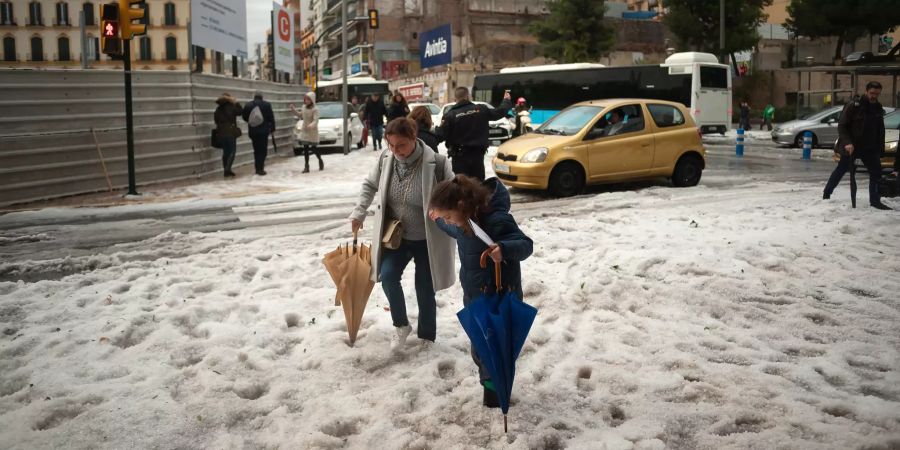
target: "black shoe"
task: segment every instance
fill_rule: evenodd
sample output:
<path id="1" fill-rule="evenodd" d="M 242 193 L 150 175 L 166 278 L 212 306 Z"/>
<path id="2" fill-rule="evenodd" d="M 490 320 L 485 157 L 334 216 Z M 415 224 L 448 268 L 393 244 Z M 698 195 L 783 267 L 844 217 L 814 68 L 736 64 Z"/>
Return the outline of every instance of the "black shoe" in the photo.
<path id="1" fill-rule="evenodd" d="M 266 171 L 262 170 L 261 171 L 257 171 L 256 174 L 261 176 L 265 176 L 267 173 Z"/>
<path id="2" fill-rule="evenodd" d="M 324 161 L 321 159 L 319 159 L 319 169 L 320 171 L 324 170 Z"/>
<path id="3" fill-rule="evenodd" d="M 493 390 L 485 387 L 483 395 L 483 406 L 490 408 L 500 408 L 499 399 L 497 393 Z"/>
<path id="4" fill-rule="evenodd" d="M 234 172 L 230 171 L 226 171 L 224 174 L 225 177 L 228 178 L 232 177 L 236 177 L 236 175 Z"/>
<path id="5" fill-rule="evenodd" d="M 880 202 L 878 203 L 872 204 L 871 206 L 879 210 L 891 210 L 893 209 L 887 206 Z"/>
<path id="6" fill-rule="evenodd" d="M 309 171 L 309 167 L 307 164 L 302 172 L 303 173 L 309 173 L 310 169 Z"/>
<path id="7" fill-rule="evenodd" d="M 823 200 L 827 200 L 830 199 L 830 194 L 824 193 L 823 194 Z"/>

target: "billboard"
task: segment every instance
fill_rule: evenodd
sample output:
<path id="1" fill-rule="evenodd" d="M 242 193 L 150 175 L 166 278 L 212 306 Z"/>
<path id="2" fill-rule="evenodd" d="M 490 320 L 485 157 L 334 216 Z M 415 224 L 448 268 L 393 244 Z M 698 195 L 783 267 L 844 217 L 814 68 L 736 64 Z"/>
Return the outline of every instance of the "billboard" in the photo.
<path id="1" fill-rule="evenodd" d="M 398 89 L 405 99 L 409 102 L 417 101 L 423 99 L 425 96 L 425 91 L 426 87 L 424 83 L 416 83 L 410 85 L 400 86 Z"/>
<path id="2" fill-rule="evenodd" d="M 293 74 L 295 70 L 294 61 L 294 32 L 293 15 L 283 7 L 277 3 L 273 3 L 273 29 L 275 70 L 286 72 Z"/>
<path id="3" fill-rule="evenodd" d="M 247 27 L 246 0 L 191 0 L 190 4 L 191 12 L 191 44 L 236 56 L 247 58 Z"/>
<path id="4" fill-rule="evenodd" d="M 451 25 L 447 24 L 419 34 L 419 45 L 421 68 L 425 69 L 431 67 L 450 64 L 452 60 L 451 33 Z"/>

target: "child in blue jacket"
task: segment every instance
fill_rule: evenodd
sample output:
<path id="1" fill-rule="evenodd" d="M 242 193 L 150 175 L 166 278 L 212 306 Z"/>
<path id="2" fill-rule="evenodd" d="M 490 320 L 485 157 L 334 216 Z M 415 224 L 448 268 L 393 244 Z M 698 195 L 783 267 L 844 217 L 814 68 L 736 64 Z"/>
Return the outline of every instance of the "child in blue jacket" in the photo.
<path id="1" fill-rule="evenodd" d="M 533 250 L 533 241 L 521 231 L 510 212 L 510 196 L 504 185 L 494 178 L 482 182 L 462 174 L 456 177 L 438 184 L 433 191 L 429 204 L 429 216 L 444 231 L 457 241 L 459 257 L 461 262 L 459 277 L 464 293 L 463 301 L 466 305 L 483 293 L 492 294 L 496 289 L 493 264 L 501 264 L 501 290 L 514 292 L 523 298 L 520 263 L 531 255 Z M 479 376 L 484 389 L 483 405 L 495 408 L 500 406 L 491 378 L 472 349 L 472 357 L 479 369 Z M 480 257 L 489 246 L 475 235 L 469 223 L 470 219 L 483 229 L 495 244 L 490 249 L 491 262 L 483 269 L 480 265 Z"/>

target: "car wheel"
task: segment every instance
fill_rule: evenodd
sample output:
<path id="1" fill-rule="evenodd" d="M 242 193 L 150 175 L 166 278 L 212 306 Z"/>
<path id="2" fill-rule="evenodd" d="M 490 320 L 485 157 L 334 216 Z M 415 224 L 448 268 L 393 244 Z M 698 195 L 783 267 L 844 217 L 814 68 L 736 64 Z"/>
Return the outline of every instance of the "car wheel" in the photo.
<path id="1" fill-rule="evenodd" d="M 803 132 L 801 132 L 795 137 L 795 141 L 794 143 L 795 147 L 800 148 L 804 147 L 803 146 Z M 816 148 L 818 144 L 817 136 L 814 132 L 812 135 L 812 141 L 811 148 Z"/>
<path id="2" fill-rule="evenodd" d="M 673 185 L 677 187 L 689 187 L 696 186 L 700 181 L 702 173 L 702 162 L 700 158 L 695 155 L 686 155 L 681 157 L 676 166 L 672 176 Z"/>
<path id="3" fill-rule="evenodd" d="M 579 164 L 572 162 L 565 162 L 556 166 L 551 173 L 549 183 L 549 190 L 553 195 L 563 197 L 573 196 L 581 193 L 584 188 L 585 182 L 585 175 L 583 170 Z"/>

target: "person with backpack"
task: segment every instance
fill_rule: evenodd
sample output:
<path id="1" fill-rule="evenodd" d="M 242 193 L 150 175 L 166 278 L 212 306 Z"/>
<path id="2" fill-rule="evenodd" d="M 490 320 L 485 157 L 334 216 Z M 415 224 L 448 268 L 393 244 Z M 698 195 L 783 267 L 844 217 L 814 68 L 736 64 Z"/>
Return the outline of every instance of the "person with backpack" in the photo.
<path id="1" fill-rule="evenodd" d="M 263 95 L 261 91 L 255 91 L 253 100 L 244 106 L 242 117 L 248 124 L 248 134 L 252 142 L 254 153 L 254 159 L 256 174 L 261 176 L 266 175 L 264 168 L 267 154 L 267 150 L 269 135 L 275 131 L 275 120 L 273 110 L 271 104 L 263 99 Z"/>
<path id="2" fill-rule="evenodd" d="M 223 152 L 222 157 L 224 178 L 234 177 L 237 175 L 232 171 L 232 167 L 236 154 L 236 140 L 242 133 L 236 122 L 237 118 L 242 112 L 242 108 L 235 98 L 228 93 L 223 93 L 216 101 L 217 107 L 214 113 L 214 121 L 216 125 L 216 136 Z"/>
<path id="3" fill-rule="evenodd" d="M 384 121 L 387 111 L 384 102 L 379 94 L 373 94 L 367 102 L 365 106 L 365 116 L 373 141 L 374 151 L 384 148 L 382 143 L 384 128 Z"/>
<path id="4" fill-rule="evenodd" d="M 372 232 L 372 281 L 380 282 L 390 305 L 390 312 L 397 336 L 392 347 L 398 350 L 406 344 L 406 340 L 412 329 L 406 313 L 406 302 L 401 282 L 402 274 L 412 259 L 415 263 L 415 288 L 419 314 L 417 334 L 421 340 L 433 342 L 436 338 L 436 292 L 451 287 L 456 281 L 454 260 L 455 250 L 451 238 L 440 230 L 427 216 L 428 206 L 426 202 L 435 184 L 453 177 L 450 165 L 445 156 L 432 151 L 416 138 L 417 126 L 413 120 L 405 117 L 390 122 L 385 129 L 389 150 L 382 153 L 362 184 L 358 201 L 349 218 L 353 234 L 362 228 L 369 207 L 378 194 L 378 200 Z"/>
<path id="5" fill-rule="evenodd" d="M 309 173 L 309 163 L 310 153 L 313 153 L 318 158 L 319 166 L 319 171 L 324 170 L 324 162 L 317 148 L 319 141 L 319 111 L 315 103 L 315 92 L 307 92 L 304 98 L 304 105 L 299 113 L 292 103 L 290 107 L 295 116 L 302 121 L 302 126 L 298 139 L 302 149 L 297 154 L 303 153 L 305 158 L 305 168 L 302 173 Z"/>
<path id="6" fill-rule="evenodd" d="M 432 193 L 429 203 L 429 217 L 440 229 L 456 240 L 460 264 L 459 278 L 463 291 L 463 303 L 467 306 L 482 294 L 492 295 L 496 290 L 494 266 L 482 268 L 480 264 L 481 254 L 487 250 L 494 264 L 501 264 L 501 290 L 517 293 L 519 300 L 523 298 L 520 262 L 528 258 L 533 253 L 533 241 L 521 231 L 510 211 L 510 194 L 498 178 L 491 178 L 482 182 L 465 175 L 457 175 L 451 179 L 438 184 Z M 478 369 L 483 391 L 483 405 L 492 408 L 500 407 L 496 390 L 488 372 L 473 348 L 470 353 Z M 489 246 L 474 234 L 472 223 L 482 229 L 495 244 Z"/>

